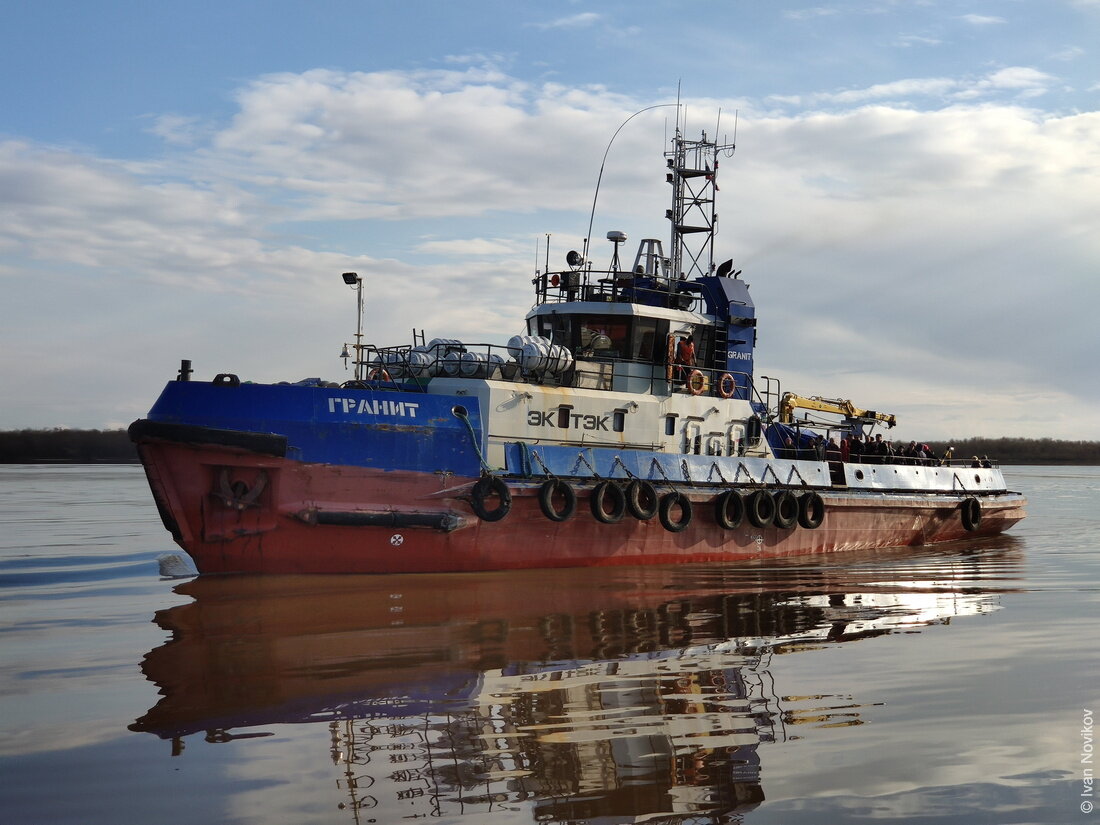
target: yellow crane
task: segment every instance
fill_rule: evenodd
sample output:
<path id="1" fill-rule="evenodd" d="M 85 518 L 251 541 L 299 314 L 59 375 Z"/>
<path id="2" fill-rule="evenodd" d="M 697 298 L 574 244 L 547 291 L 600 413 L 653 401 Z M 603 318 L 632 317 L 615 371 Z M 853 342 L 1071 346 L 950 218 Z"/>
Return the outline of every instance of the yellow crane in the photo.
<path id="1" fill-rule="evenodd" d="M 890 428 L 897 424 L 895 415 L 857 408 L 850 400 L 834 399 L 825 399 L 818 397 L 805 397 L 792 393 L 786 393 L 782 396 L 779 406 L 779 422 L 787 424 L 793 423 L 795 408 L 801 408 L 808 409 L 840 415 L 853 419 L 865 421 L 876 421 L 884 423 Z"/>

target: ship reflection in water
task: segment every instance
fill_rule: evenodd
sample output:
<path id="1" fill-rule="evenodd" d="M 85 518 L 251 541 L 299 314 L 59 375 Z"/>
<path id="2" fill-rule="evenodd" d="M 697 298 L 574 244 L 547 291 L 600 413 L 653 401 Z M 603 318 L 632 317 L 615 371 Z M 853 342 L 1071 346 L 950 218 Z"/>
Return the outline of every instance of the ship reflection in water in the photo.
<path id="1" fill-rule="evenodd" d="M 858 726 L 875 703 L 873 678 L 866 681 L 868 696 L 788 695 L 773 680 L 774 656 L 817 650 L 996 610 L 1020 563 L 1011 542 L 1001 538 L 996 546 L 946 548 L 916 557 L 898 552 L 850 556 L 841 564 L 754 569 L 701 566 L 393 576 L 234 576 L 192 580 L 176 589 L 195 601 L 158 613 L 155 619 L 173 638 L 147 655 L 142 668 L 164 697 L 131 727 L 172 740 L 173 753 L 204 745 L 268 736 L 276 724 L 318 723 L 317 758 L 331 758 L 337 805 L 353 823 L 467 817 L 480 822 L 503 810 L 528 811 L 522 822 L 735 822 L 765 799 L 759 745 L 794 740 L 809 726 Z"/>

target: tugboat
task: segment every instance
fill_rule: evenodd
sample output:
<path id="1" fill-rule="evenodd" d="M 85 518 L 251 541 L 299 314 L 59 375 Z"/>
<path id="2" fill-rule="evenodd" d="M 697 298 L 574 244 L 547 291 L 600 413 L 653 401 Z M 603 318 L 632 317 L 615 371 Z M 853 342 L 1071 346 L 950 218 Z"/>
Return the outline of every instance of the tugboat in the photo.
<path id="1" fill-rule="evenodd" d="M 735 147 L 706 138 L 686 140 L 677 128 L 663 170 L 672 193 L 668 255 L 659 239 L 643 238 L 629 267 L 619 259 L 625 233 L 608 232 L 614 251 L 607 270 L 590 262 L 588 244 L 566 256 L 566 269 L 534 273 L 535 303 L 523 331 L 504 346 L 414 335 L 412 344 L 382 347 L 363 343 L 361 324 L 353 346 L 354 380 L 253 383 L 226 372 L 198 382 L 187 360 L 146 416 L 129 427 L 165 526 L 202 572 L 361 573 L 474 571 L 579 566 L 766 560 L 850 550 L 925 544 L 998 534 L 1025 517 L 1026 498 L 1007 489 L 1000 468 L 911 454 L 903 458 L 858 452 L 877 427 L 893 427 L 895 416 L 858 407 L 848 400 L 783 393 L 777 380 L 753 375 L 757 320 L 748 285 L 730 260 L 714 263 L 718 161 Z M 345 272 L 344 281 L 357 289 L 362 318 L 362 279 Z"/>

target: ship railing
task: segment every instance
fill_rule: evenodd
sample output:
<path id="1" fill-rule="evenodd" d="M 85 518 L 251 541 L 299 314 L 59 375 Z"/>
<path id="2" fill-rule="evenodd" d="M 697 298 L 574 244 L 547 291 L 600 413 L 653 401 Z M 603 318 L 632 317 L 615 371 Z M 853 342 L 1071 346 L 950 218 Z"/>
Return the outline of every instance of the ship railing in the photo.
<path id="1" fill-rule="evenodd" d="M 601 303 L 631 303 L 703 313 L 705 306 L 701 295 L 686 291 L 682 287 L 688 282 L 664 277 L 626 271 L 585 269 L 540 273 L 533 281 L 536 291 L 537 304 L 582 301 Z"/>
<path id="2" fill-rule="evenodd" d="M 850 456 L 847 463 L 855 463 L 864 464 L 935 467 L 944 467 L 958 469 L 977 469 L 982 468 L 991 469 L 1000 467 L 999 461 L 987 459 L 976 464 L 970 458 L 964 459 L 953 458 L 949 459 L 907 456 L 903 455 L 892 455 L 886 456 L 865 454 L 860 456 Z"/>
<path id="3" fill-rule="evenodd" d="M 759 400 L 759 395 L 754 388 L 753 376 L 749 373 L 718 368 L 673 364 L 671 371 L 666 368 L 660 383 L 668 385 L 676 392 L 738 400 Z M 696 377 L 692 373 L 698 373 L 702 380 Z"/>
<path id="4" fill-rule="evenodd" d="M 760 400 L 750 373 L 697 366 L 657 363 L 650 360 L 635 360 L 578 351 L 577 357 L 561 346 L 538 358 L 523 349 L 496 344 L 437 339 L 427 346 L 404 345 L 389 347 L 362 345 L 357 374 L 364 377 L 344 383 L 345 387 L 425 392 L 430 380 L 438 377 L 504 380 L 518 383 L 607 390 L 622 387 L 644 394 L 665 395 L 671 392 L 735 400 Z M 643 369 L 632 373 L 627 365 L 642 365 Z"/>
<path id="5" fill-rule="evenodd" d="M 736 400 L 760 400 L 750 373 L 698 366 L 658 363 L 648 360 L 578 353 L 572 376 L 564 376 L 563 385 L 584 388 L 609 390 L 619 387 L 630 387 L 631 391 L 652 395 L 685 394 Z M 641 371 L 630 371 L 629 365 L 641 365 Z"/>
<path id="6" fill-rule="evenodd" d="M 519 371 L 519 365 L 513 358 L 519 351 L 500 345 L 463 342 L 451 339 L 435 339 L 427 346 L 402 345 L 387 347 L 368 345 L 361 346 L 356 372 L 364 378 L 345 383 L 345 387 L 358 384 L 365 388 L 424 392 L 430 379 L 437 377 L 494 378 L 514 381 Z"/>

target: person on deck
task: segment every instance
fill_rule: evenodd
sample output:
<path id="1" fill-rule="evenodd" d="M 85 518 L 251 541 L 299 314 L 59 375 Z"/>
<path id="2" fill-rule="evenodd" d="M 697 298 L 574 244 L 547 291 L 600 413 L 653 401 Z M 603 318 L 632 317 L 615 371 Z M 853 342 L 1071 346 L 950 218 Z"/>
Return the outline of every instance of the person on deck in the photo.
<path id="1" fill-rule="evenodd" d="M 682 383 L 686 382 L 691 369 L 695 367 L 696 361 L 696 355 L 693 335 L 689 335 L 685 338 L 681 338 L 677 345 L 676 356 L 677 372 L 678 380 Z"/>
<path id="2" fill-rule="evenodd" d="M 892 441 L 884 440 L 883 442 L 882 463 L 887 464 L 894 464 L 898 463 L 897 455 L 894 447 Z"/>
<path id="3" fill-rule="evenodd" d="M 864 445 L 859 434 L 854 434 L 850 440 L 849 447 L 849 459 L 851 463 L 862 463 L 864 450 Z"/>
<path id="4" fill-rule="evenodd" d="M 778 457 L 784 459 L 795 459 L 797 456 L 797 451 L 793 439 L 789 436 L 784 439 L 783 446 L 780 448 Z"/>
<path id="5" fill-rule="evenodd" d="M 911 441 L 904 451 L 904 455 L 906 459 L 905 463 L 910 465 L 919 464 L 919 449 L 915 441 Z"/>
<path id="6" fill-rule="evenodd" d="M 885 455 L 885 443 L 882 438 L 882 434 L 880 433 L 875 436 L 874 440 L 868 440 L 867 452 L 871 454 L 870 463 L 879 464 L 885 463 L 884 457 Z"/>
<path id="7" fill-rule="evenodd" d="M 814 442 L 812 449 L 812 459 L 819 461 L 824 461 L 826 456 L 826 444 L 825 437 L 819 435 Z"/>

